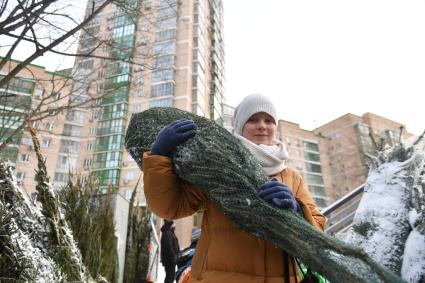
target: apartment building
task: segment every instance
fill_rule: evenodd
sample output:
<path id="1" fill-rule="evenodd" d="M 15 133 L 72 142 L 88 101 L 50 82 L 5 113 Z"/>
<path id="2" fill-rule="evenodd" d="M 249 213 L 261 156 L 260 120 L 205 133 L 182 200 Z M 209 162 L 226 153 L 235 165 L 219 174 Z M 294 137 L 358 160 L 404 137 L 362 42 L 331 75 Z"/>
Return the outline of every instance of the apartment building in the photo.
<path id="1" fill-rule="evenodd" d="M 332 180 L 330 187 L 327 192 L 330 200 L 334 201 L 341 198 L 365 182 L 368 172 L 369 156 L 375 156 L 377 149 L 382 148 L 386 145 L 393 145 L 412 136 L 412 134 L 408 133 L 406 127 L 402 124 L 372 113 L 366 113 L 361 116 L 359 116 L 348 113 L 326 124 L 319 127 L 313 131 L 316 135 L 325 137 L 327 148 L 325 154 L 328 158 L 330 171 L 329 179 Z"/>
<path id="2" fill-rule="evenodd" d="M 67 154 L 62 159 L 60 153 L 63 149 L 63 140 L 62 134 L 66 117 L 66 111 L 58 112 L 56 110 L 67 105 L 72 82 L 70 78 L 59 72 L 47 72 L 44 67 L 30 64 L 26 66 L 18 75 L 9 81 L 7 85 L 1 88 L 0 105 L 0 140 L 6 140 L 13 132 L 17 132 L 11 142 L 4 149 L 0 150 L 0 157 L 4 160 L 9 160 L 15 167 L 15 174 L 18 182 L 30 197 L 35 191 L 35 170 L 37 166 L 37 159 L 34 151 L 32 139 L 27 130 L 28 123 L 24 120 L 29 118 L 31 126 L 35 129 L 40 143 L 41 151 L 45 159 L 46 166 L 49 176 L 54 176 L 57 168 L 63 167 L 63 163 L 68 163 Z M 1 78 L 21 62 L 13 60 L 9 60 L 0 72 Z M 76 164 L 70 167 L 75 168 Z"/>
<path id="3" fill-rule="evenodd" d="M 104 41 L 94 54 L 102 58 L 80 58 L 73 67 L 77 84 L 74 89 L 75 101 L 96 97 L 100 94 L 97 111 L 83 111 L 74 116 L 83 120 L 83 124 L 70 123 L 70 136 L 80 140 L 78 144 L 73 144 L 80 154 L 76 161 L 84 182 L 91 173 L 102 189 L 113 186 L 128 200 L 143 174 L 124 147 L 125 132 L 132 114 L 154 107 L 174 107 L 206 117 L 223 124 L 224 83 L 223 8 L 221 0 L 156 0 L 138 1 L 128 0 L 124 6 L 109 6 L 91 22 L 81 34 L 78 52 L 83 53 Z M 198 217 L 188 217 L 178 222 L 176 233 L 183 247 L 189 245 L 191 227 L 199 224 Z M 94 4 L 99 6 L 102 1 L 95 0 Z M 91 1 L 86 8 L 91 9 Z M 145 199 L 142 193 L 141 202 Z"/>
<path id="4" fill-rule="evenodd" d="M 288 165 L 298 171 L 307 185 L 316 205 L 320 209 L 326 207 L 329 202 L 327 195 L 328 187 L 329 189 L 331 183 L 330 174 L 330 169 L 328 165 L 328 160 L 326 152 L 327 146 L 325 138 L 317 135 L 313 132 L 300 128 L 299 124 L 294 123 L 282 120 L 278 120 L 277 138 L 279 139 L 286 145 L 289 155 Z"/>

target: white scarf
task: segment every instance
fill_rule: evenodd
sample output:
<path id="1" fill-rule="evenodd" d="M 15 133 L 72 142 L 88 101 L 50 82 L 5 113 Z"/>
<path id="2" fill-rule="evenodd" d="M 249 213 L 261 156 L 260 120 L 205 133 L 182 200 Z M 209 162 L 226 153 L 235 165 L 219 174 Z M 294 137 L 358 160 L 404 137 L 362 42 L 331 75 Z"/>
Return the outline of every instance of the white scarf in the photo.
<path id="1" fill-rule="evenodd" d="M 262 144 L 258 145 L 254 143 L 242 136 L 237 134 L 234 134 L 235 137 L 240 140 L 243 145 L 253 154 L 260 163 L 263 169 L 268 176 L 274 175 L 278 173 L 287 167 L 285 162 L 289 157 L 289 155 L 284 144 L 278 140 L 274 140 L 274 145 L 264 145 Z"/>

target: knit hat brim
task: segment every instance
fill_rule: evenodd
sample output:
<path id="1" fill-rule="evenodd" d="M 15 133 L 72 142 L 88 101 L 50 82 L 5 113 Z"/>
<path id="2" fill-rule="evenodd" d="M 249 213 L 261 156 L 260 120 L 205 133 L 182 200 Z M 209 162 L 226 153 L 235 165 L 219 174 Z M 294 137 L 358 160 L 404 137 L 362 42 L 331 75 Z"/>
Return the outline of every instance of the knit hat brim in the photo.
<path id="1" fill-rule="evenodd" d="M 273 104 L 266 96 L 259 94 L 253 94 L 245 97 L 242 101 L 236 108 L 234 114 L 234 124 L 235 134 L 243 136 L 243 128 L 246 123 L 251 116 L 257 113 L 262 112 L 266 113 L 271 116 L 274 120 L 277 125 L 277 113 L 276 109 Z"/>

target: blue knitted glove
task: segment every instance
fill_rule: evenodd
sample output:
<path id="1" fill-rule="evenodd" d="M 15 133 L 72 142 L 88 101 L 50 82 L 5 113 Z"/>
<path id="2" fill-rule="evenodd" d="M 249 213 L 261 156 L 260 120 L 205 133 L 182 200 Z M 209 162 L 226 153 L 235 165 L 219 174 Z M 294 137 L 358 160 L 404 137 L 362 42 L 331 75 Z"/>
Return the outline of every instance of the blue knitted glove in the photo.
<path id="1" fill-rule="evenodd" d="M 151 153 L 154 155 L 159 155 L 169 157 L 175 148 L 179 145 L 191 138 L 195 136 L 197 126 L 193 121 L 185 119 L 181 119 L 172 122 L 162 128 L 157 137 L 156 140 L 152 146 Z"/>
<path id="2" fill-rule="evenodd" d="M 293 196 L 292 192 L 288 186 L 280 182 L 274 177 L 272 180 L 265 183 L 261 186 L 258 193 L 260 197 L 269 203 L 281 208 L 291 208 L 298 213 L 302 210 L 301 209 L 298 203 Z"/>

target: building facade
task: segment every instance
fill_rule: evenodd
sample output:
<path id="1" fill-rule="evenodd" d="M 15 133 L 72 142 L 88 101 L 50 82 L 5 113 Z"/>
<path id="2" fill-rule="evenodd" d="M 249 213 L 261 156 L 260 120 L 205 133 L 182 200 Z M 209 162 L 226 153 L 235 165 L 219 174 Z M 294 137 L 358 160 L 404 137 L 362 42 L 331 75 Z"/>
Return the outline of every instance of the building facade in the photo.
<path id="1" fill-rule="evenodd" d="M 49 176 L 54 176 L 58 169 L 63 167 L 65 163 L 69 163 L 68 153 L 64 154 L 62 159 L 60 153 L 69 151 L 63 145 L 64 122 L 66 118 L 66 111 L 57 112 L 58 109 L 65 108 L 69 100 L 69 94 L 73 82 L 69 77 L 58 72 L 47 72 L 44 67 L 35 65 L 27 65 L 18 75 L 9 81 L 7 85 L 0 89 L 0 111 L 1 115 L 0 136 L 1 141 L 7 140 L 11 133 L 16 132 L 12 140 L 5 148 L 0 150 L 0 157 L 4 160 L 9 160 L 15 167 L 15 174 L 18 182 L 30 197 L 35 191 L 35 170 L 37 166 L 37 158 L 35 154 L 32 139 L 28 131 L 29 126 L 35 129 L 40 143 L 40 150 L 45 159 L 46 166 Z M 1 71 L 0 76 L 3 76 L 20 62 L 11 59 Z M 75 170 L 77 165 L 73 162 L 72 166 L 67 166 L 67 170 Z"/>
<path id="2" fill-rule="evenodd" d="M 79 135 L 79 144 L 75 146 L 81 153 L 76 161 L 84 182 L 91 175 L 105 191 L 111 185 L 128 200 L 143 174 L 124 147 L 125 132 L 132 114 L 154 107 L 174 107 L 223 123 L 224 80 L 223 11 L 222 0 L 153 0 L 141 1 L 128 0 L 124 6 L 109 6 L 93 20 L 81 35 L 79 49 L 81 54 L 99 44 L 94 54 L 102 58 L 80 58 L 73 67 L 77 83 L 74 88 L 75 100 L 93 99 L 100 94 L 97 103 L 97 111 L 84 111 L 76 115 L 85 122 L 81 125 L 75 125 L 74 132 Z M 191 228 L 197 224 L 197 217 L 179 220 L 176 232 L 184 247 L 189 245 Z M 94 1 L 96 6 L 102 1 Z M 91 8 L 90 2 L 87 9 Z"/>
<path id="3" fill-rule="evenodd" d="M 328 164 L 330 169 L 329 179 L 332 181 L 327 192 L 331 202 L 335 201 L 341 198 L 364 183 L 367 177 L 368 172 L 370 157 L 376 155 L 376 151 L 383 148 L 388 145 L 393 145 L 412 136 L 407 132 L 406 127 L 402 124 L 377 115 L 372 113 L 366 113 L 361 116 L 359 116 L 348 113 L 314 130 L 315 135 L 324 136 L 327 146 L 325 153 L 329 160 Z"/>
<path id="4" fill-rule="evenodd" d="M 298 171 L 307 185 L 316 205 L 320 209 L 326 207 L 329 201 L 327 197 L 327 191 L 331 184 L 330 173 L 326 151 L 327 146 L 325 138 L 317 135 L 311 131 L 305 130 L 300 128 L 299 124 L 294 123 L 282 120 L 278 120 L 277 138 L 279 139 L 286 145 L 289 155 L 288 165 Z"/>

